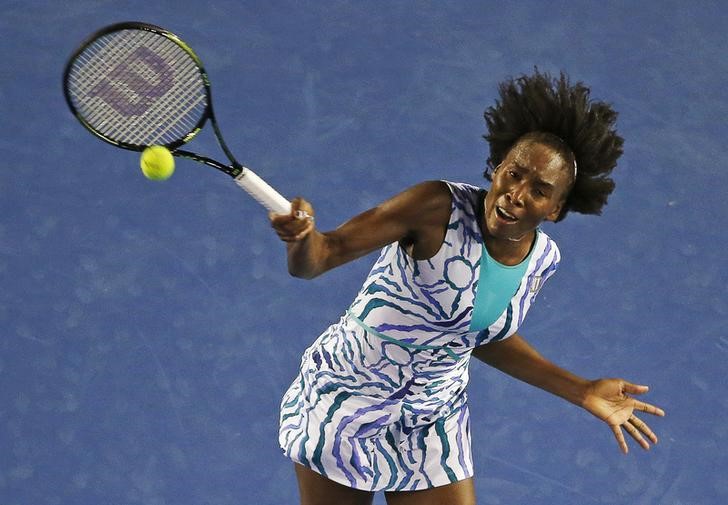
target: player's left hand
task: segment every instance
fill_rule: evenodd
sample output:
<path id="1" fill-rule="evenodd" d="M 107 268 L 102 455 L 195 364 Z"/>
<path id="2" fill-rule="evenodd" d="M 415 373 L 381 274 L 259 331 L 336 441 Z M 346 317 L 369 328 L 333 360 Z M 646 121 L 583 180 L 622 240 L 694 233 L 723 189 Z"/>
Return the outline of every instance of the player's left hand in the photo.
<path id="1" fill-rule="evenodd" d="M 589 412 L 609 425 L 623 453 L 628 453 L 628 448 L 623 431 L 625 431 L 646 450 L 650 448 L 650 442 L 655 445 L 659 440 L 646 423 L 637 417 L 634 412 L 639 411 L 662 417 L 666 414 L 662 409 L 636 399 L 630 396 L 644 394 L 649 390 L 648 386 L 633 384 L 621 379 L 601 379 L 592 381 L 582 406 Z"/>

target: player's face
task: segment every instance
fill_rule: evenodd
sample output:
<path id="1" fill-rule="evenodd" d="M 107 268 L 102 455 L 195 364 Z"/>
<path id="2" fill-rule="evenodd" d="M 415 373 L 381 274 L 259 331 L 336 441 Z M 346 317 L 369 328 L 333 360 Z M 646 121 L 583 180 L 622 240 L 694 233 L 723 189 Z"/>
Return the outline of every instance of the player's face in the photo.
<path id="1" fill-rule="evenodd" d="M 526 140 L 516 144 L 493 174 L 493 180 L 485 201 L 485 214 L 486 232 L 493 237 L 514 240 L 519 240 L 535 230 L 544 221 L 557 219 L 564 203 L 573 175 L 564 159 L 552 148 L 536 141 Z"/>

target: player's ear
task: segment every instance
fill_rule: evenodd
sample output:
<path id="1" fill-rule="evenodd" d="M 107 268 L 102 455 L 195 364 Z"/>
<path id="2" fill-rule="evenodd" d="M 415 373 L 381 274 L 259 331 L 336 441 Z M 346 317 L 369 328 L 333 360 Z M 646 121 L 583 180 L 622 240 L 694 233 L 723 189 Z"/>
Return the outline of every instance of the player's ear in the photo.
<path id="1" fill-rule="evenodd" d="M 552 211 L 548 213 L 545 219 L 547 221 L 556 222 L 561 214 L 562 211 L 565 204 L 565 200 L 563 199 L 556 205 Z"/>

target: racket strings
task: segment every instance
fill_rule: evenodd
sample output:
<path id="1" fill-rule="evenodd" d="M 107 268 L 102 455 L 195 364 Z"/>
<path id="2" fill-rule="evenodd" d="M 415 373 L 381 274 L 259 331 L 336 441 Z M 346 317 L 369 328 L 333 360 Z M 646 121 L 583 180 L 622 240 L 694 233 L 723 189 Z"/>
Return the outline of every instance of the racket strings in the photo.
<path id="1" fill-rule="evenodd" d="M 111 122 L 108 134 L 119 138 L 125 128 L 134 136 L 126 140 L 132 143 L 144 143 L 142 139 L 159 140 L 163 138 L 165 131 L 155 132 L 155 125 L 166 125 L 166 131 L 171 131 L 173 136 L 177 138 L 189 132 L 191 128 L 199 117 L 194 118 L 190 124 L 185 124 L 185 119 L 188 119 L 187 112 L 181 107 L 173 103 L 175 99 L 179 102 L 179 95 L 171 94 L 167 96 L 165 100 L 157 100 L 152 103 L 149 99 L 158 84 L 154 82 L 161 77 L 153 74 L 140 58 L 131 56 L 138 52 L 140 47 L 148 49 L 165 61 L 169 61 L 169 50 L 179 49 L 175 44 L 170 42 L 166 39 L 146 32 L 130 32 L 136 34 L 141 34 L 137 44 L 129 44 L 125 47 L 120 45 L 106 44 L 112 47 L 109 57 L 111 61 L 120 61 L 125 63 L 114 68 L 123 68 L 125 72 L 121 75 L 112 75 L 117 81 L 117 85 L 131 84 L 135 89 L 131 92 L 147 101 L 139 105 L 148 107 L 144 115 L 135 117 L 136 121 L 129 125 L 125 122 Z M 107 111 L 103 107 L 100 111 L 102 118 Z M 125 50 L 126 54 L 119 54 L 119 49 Z M 128 106 L 129 96 L 124 96 L 127 101 Z M 168 42 L 165 46 L 159 42 Z M 196 67 L 192 65 L 193 72 Z M 97 120 L 96 116 L 91 119 Z M 145 124 L 149 127 L 144 129 Z M 133 129 L 127 127 L 132 125 Z"/>
<path id="2" fill-rule="evenodd" d="M 197 61 L 174 40 L 154 32 L 127 29 L 105 35 L 92 42 L 78 55 L 72 65 L 67 84 L 71 98 L 79 114 L 94 130 L 114 141 L 139 146 L 155 144 L 169 144 L 179 140 L 189 140 L 207 110 L 208 100 L 206 85 Z"/>

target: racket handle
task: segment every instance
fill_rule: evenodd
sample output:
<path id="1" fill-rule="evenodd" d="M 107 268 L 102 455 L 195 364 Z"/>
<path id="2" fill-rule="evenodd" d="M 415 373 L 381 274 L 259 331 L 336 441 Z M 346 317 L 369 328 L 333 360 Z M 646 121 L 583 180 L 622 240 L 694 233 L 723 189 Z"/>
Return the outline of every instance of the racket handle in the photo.
<path id="1" fill-rule="evenodd" d="M 246 192 L 267 209 L 278 214 L 289 214 L 291 211 L 291 203 L 250 169 L 246 168 L 238 176 L 234 178 L 236 184 L 246 191 Z"/>

